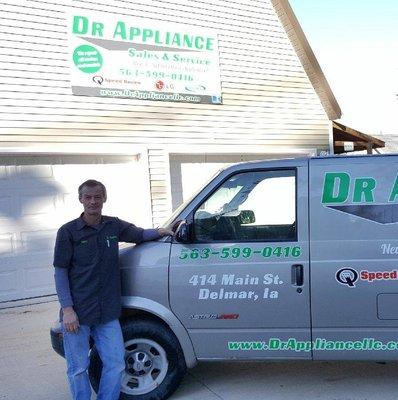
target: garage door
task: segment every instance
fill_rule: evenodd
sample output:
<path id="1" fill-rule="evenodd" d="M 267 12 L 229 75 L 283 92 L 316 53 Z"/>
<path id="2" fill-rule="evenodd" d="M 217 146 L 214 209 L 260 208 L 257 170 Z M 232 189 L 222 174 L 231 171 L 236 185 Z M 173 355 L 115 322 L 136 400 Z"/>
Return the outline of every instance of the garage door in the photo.
<path id="1" fill-rule="evenodd" d="M 53 273 L 52 265 L 53 249 L 56 232 L 60 225 L 80 215 L 83 206 L 78 202 L 77 189 L 80 183 L 87 179 L 101 180 L 108 188 L 108 200 L 104 207 L 104 214 L 115 215 L 140 225 L 148 226 L 151 220 L 149 190 L 146 174 L 137 156 L 0 156 L 0 302 L 54 294 Z"/>
<path id="2" fill-rule="evenodd" d="M 172 189 L 172 205 L 174 210 L 184 201 L 188 199 L 210 179 L 214 175 L 222 168 L 231 164 L 246 161 L 260 160 L 293 157 L 298 155 L 280 154 L 189 154 L 170 155 L 170 174 Z"/>

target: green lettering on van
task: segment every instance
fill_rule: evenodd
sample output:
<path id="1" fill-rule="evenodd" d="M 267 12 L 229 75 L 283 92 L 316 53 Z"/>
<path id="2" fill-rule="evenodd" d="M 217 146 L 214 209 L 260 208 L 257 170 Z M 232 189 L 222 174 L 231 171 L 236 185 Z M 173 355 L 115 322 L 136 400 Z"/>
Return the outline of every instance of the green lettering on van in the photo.
<path id="1" fill-rule="evenodd" d="M 394 202 L 396 198 L 398 195 L 398 175 L 395 180 L 394 185 L 391 191 L 390 197 L 389 198 L 389 202 Z"/>
<path id="2" fill-rule="evenodd" d="M 271 350 L 279 349 L 281 345 L 281 340 L 277 338 L 270 338 L 268 344 L 268 348 Z"/>
<path id="3" fill-rule="evenodd" d="M 350 177 L 347 173 L 340 172 L 338 173 L 326 173 L 325 175 L 323 191 L 322 199 L 322 203 L 342 203 L 346 201 L 349 193 Z"/>
<path id="4" fill-rule="evenodd" d="M 356 180 L 355 178 L 354 192 L 353 201 L 354 203 L 369 202 L 374 202 L 373 190 L 374 190 L 376 186 L 376 182 L 375 179 L 371 178 L 357 178 Z"/>

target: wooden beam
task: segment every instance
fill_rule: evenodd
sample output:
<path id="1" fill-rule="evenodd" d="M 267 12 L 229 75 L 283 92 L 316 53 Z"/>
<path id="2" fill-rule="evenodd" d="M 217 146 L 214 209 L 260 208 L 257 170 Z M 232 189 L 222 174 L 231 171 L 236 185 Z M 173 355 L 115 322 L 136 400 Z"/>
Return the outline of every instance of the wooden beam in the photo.
<path id="1" fill-rule="evenodd" d="M 373 143 L 369 142 L 357 141 L 353 141 L 354 145 L 354 147 L 363 147 L 364 150 L 368 148 L 368 146 L 371 146 L 371 148 L 373 147 Z M 344 143 L 348 142 L 346 141 L 335 141 L 334 144 L 335 146 L 340 147 L 344 147 Z"/>
<path id="2" fill-rule="evenodd" d="M 373 147 L 372 143 L 368 143 L 367 148 L 367 154 L 372 154 L 372 151 Z"/>
<path id="3" fill-rule="evenodd" d="M 380 147 L 385 147 L 385 142 L 373 136 L 368 135 L 360 132 L 354 129 L 333 121 L 333 130 L 340 132 L 349 134 L 363 142 L 370 143 L 371 143 L 375 146 Z"/>

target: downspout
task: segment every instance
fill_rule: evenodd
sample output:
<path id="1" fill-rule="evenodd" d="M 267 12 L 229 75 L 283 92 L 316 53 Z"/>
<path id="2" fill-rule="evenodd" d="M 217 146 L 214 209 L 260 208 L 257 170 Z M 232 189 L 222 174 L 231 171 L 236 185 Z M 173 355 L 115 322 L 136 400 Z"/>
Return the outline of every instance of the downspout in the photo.
<path id="1" fill-rule="evenodd" d="M 330 155 L 334 155 L 334 144 L 333 127 L 333 121 L 329 121 L 329 153 Z"/>

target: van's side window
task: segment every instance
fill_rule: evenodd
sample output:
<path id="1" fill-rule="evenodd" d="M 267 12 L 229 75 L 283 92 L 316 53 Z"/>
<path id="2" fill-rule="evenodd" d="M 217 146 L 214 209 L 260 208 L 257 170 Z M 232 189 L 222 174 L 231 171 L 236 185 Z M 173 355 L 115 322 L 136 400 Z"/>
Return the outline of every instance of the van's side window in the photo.
<path id="1" fill-rule="evenodd" d="M 277 170 L 273 171 L 250 171 L 234 175 L 227 180 L 198 208 L 194 215 L 194 229 L 195 239 L 200 242 L 225 241 L 267 241 L 296 240 L 296 176 L 294 170 Z"/>

